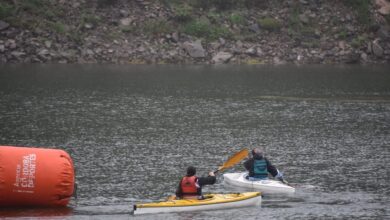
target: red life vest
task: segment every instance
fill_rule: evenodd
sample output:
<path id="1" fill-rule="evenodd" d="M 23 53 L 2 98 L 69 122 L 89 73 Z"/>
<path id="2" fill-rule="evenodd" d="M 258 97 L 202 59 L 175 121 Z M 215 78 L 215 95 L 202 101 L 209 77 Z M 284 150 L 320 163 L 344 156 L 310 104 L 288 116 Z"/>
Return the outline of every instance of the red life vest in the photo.
<path id="1" fill-rule="evenodd" d="M 195 176 L 189 176 L 191 177 L 186 176 L 182 178 L 181 185 L 182 193 L 185 194 L 194 194 L 196 195 L 198 191 L 198 189 L 196 185 L 197 177 Z"/>

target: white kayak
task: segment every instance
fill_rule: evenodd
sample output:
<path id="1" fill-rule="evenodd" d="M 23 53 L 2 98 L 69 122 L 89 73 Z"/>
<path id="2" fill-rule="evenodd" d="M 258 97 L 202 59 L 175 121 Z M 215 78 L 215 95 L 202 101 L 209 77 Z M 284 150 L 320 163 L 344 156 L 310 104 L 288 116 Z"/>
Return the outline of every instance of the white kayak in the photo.
<path id="1" fill-rule="evenodd" d="M 204 199 L 200 200 L 196 199 L 177 199 L 170 197 L 165 201 L 139 204 L 135 204 L 133 212 L 134 215 L 143 214 L 164 213 L 175 212 L 190 212 L 210 210 L 226 209 L 233 208 L 238 208 L 252 206 L 257 206 L 261 205 L 261 192 L 245 192 L 243 193 L 215 194 L 206 194 Z"/>
<path id="2" fill-rule="evenodd" d="M 293 193 L 295 192 L 295 188 L 276 180 L 266 179 L 268 180 L 260 180 L 252 181 L 245 178 L 248 174 L 244 172 L 245 173 L 226 173 L 223 175 L 225 184 L 237 187 L 248 189 L 254 191 L 260 191 L 263 193 Z"/>

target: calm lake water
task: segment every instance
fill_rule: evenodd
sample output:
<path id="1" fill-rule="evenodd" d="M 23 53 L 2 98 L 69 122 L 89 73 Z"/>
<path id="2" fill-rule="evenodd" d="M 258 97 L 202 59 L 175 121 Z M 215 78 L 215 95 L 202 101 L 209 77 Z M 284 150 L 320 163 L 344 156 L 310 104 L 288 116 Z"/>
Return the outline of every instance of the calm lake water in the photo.
<path id="1" fill-rule="evenodd" d="M 0 209 L 0 218 L 75 219 L 382 219 L 389 219 L 390 195 L 390 66 L 187 66 L 49 65 L 12 65 L 0 67 L 0 145 L 29 146 L 64 149 L 72 156 L 75 166 L 78 184 L 77 199 L 73 199 L 68 208 L 54 209 Z M 196 165 L 199 175 L 204 175 L 220 166 L 231 155 L 245 147 L 251 148 L 263 145 L 271 162 L 284 172 L 286 180 L 295 185 L 298 191 L 291 196 L 265 195 L 261 207 L 199 212 L 130 216 L 134 203 L 162 200 L 173 193 L 187 166 Z M 223 184 L 223 178 L 219 174 L 217 184 L 205 188 L 205 192 L 236 192 Z M 244 171 L 240 164 L 225 172 Z"/>

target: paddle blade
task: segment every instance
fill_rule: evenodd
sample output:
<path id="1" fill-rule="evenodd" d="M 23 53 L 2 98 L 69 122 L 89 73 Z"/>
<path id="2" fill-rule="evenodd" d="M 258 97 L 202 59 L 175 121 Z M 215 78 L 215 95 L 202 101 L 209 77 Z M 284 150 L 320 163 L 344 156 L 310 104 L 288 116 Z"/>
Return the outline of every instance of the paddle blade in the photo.
<path id="1" fill-rule="evenodd" d="M 244 149 L 236 153 L 227 160 L 223 165 L 218 168 L 218 171 L 221 171 L 228 168 L 233 166 L 241 161 L 247 157 L 249 153 L 248 149 Z"/>

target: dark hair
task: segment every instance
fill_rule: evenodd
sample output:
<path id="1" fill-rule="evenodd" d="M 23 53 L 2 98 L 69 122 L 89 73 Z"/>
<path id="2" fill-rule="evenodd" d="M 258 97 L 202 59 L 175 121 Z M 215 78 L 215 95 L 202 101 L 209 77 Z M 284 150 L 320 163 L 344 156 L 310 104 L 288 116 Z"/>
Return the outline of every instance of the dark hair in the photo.
<path id="1" fill-rule="evenodd" d="M 189 166 L 187 169 L 187 176 L 192 176 L 196 174 L 196 168 L 192 166 Z"/>

